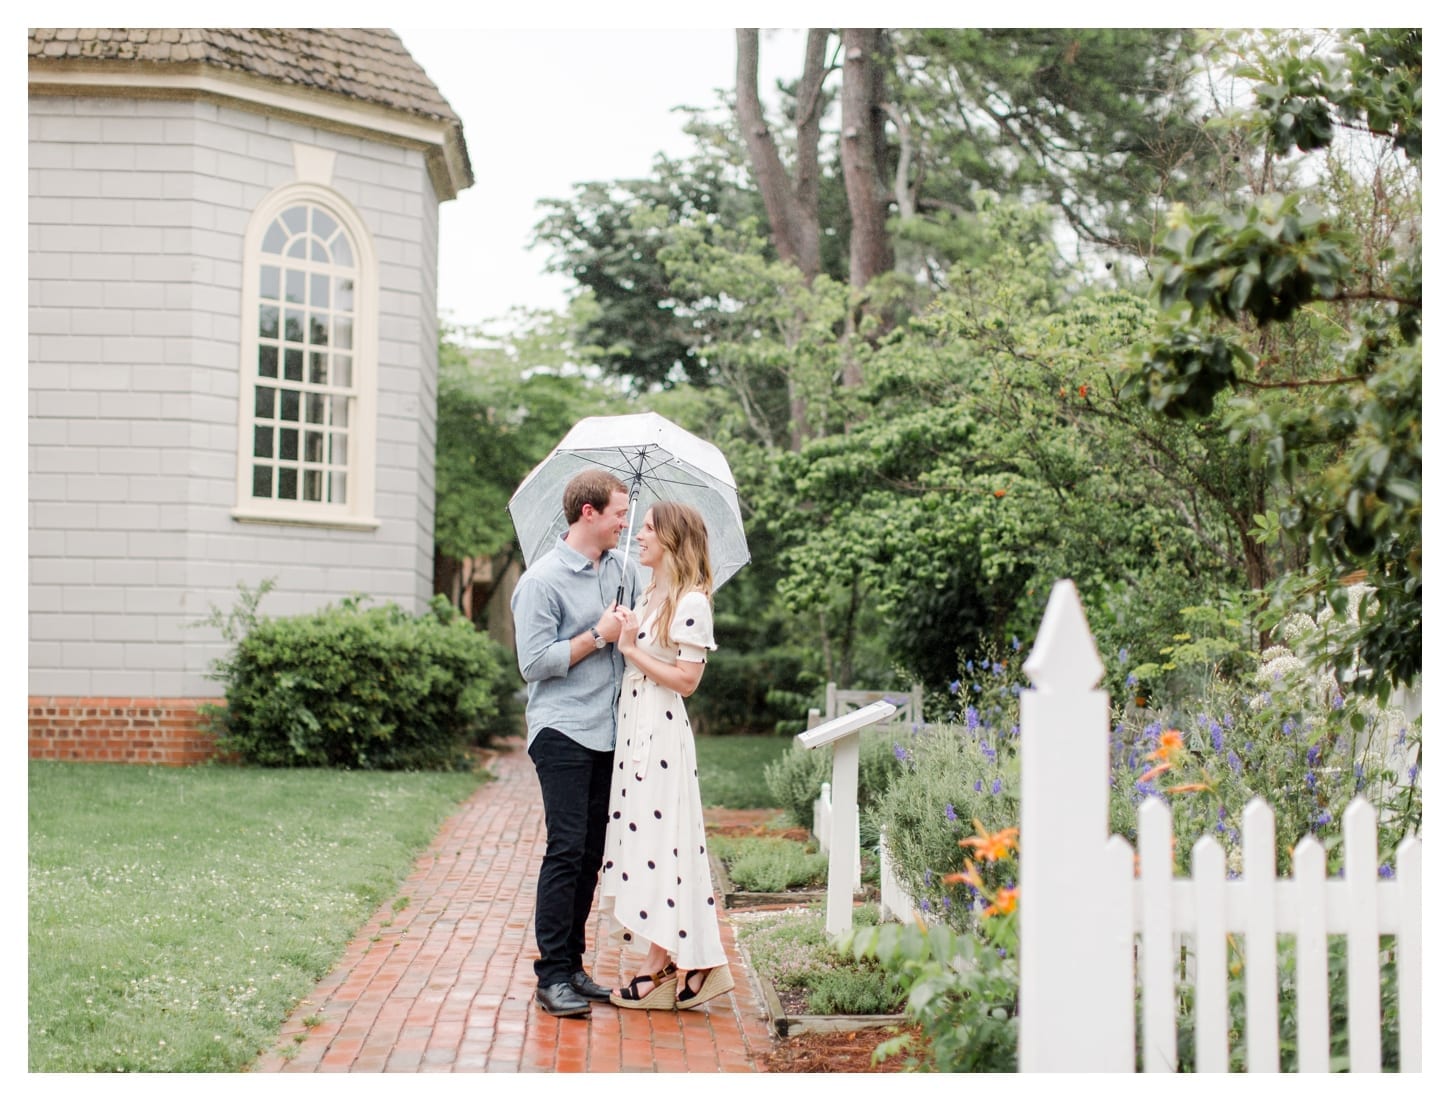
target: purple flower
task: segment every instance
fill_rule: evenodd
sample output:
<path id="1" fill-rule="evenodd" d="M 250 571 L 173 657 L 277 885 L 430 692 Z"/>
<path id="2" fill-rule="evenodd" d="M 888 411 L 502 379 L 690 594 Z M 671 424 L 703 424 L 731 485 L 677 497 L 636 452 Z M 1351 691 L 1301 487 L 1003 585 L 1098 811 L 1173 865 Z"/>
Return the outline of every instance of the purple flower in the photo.
<path id="1" fill-rule="evenodd" d="M 985 739 L 979 741 L 979 747 L 985 757 L 989 762 L 994 761 L 996 755 L 995 751 Z"/>
<path id="2" fill-rule="evenodd" d="M 941 906 L 943 910 L 949 910 L 951 907 L 951 902 L 949 897 L 944 895 L 941 899 Z"/>
<path id="3" fill-rule="evenodd" d="M 1313 824 L 1315 829 L 1321 828 L 1329 824 L 1332 819 L 1329 811 L 1322 811 L 1314 820 Z"/>
<path id="4" fill-rule="evenodd" d="M 1223 748 L 1223 728 L 1218 722 L 1212 721 L 1209 725 L 1210 738 L 1215 752 L 1222 752 Z"/>
<path id="5" fill-rule="evenodd" d="M 1161 722 L 1155 721 L 1146 726 L 1143 732 L 1143 738 L 1149 740 L 1158 738 L 1162 731 L 1162 726 Z"/>
<path id="6" fill-rule="evenodd" d="M 981 725 L 979 711 L 974 707 L 969 706 L 965 712 L 965 723 L 966 727 L 969 731 L 977 729 Z"/>
<path id="7" fill-rule="evenodd" d="M 932 873 L 930 869 L 924 871 L 923 880 L 925 886 L 929 887 L 931 883 Z"/>
<path id="8" fill-rule="evenodd" d="M 998 947 L 996 950 L 1000 958 L 1005 959 L 1007 956 L 1007 950 L 1003 947 Z"/>
<path id="9" fill-rule="evenodd" d="M 1416 781 L 1420 770 L 1418 763 L 1410 765 L 1407 773 L 1409 780 L 1412 784 Z"/>
<path id="10" fill-rule="evenodd" d="M 1321 756 L 1321 749 L 1317 744 L 1309 748 L 1306 755 L 1307 761 L 1311 767 L 1317 765 Z"/>
<path id="11" fill-rule="evenodd" d="M 1393 879 L 1395 876 L 1394 868 L 1388 863 L 1384 863 L 1378 869 L 1378 877 L 1384 879 Z"/>
<path id="12" fill-rule="evenodd" d="M 948 822 L 957 822 L 958 816 L 952 804 L 948 803 L 945 808 L 945 816 Z"/>
<path id="13" fill-rule="evenodd" d="M 1282 728 L 1282 732 L 1287 735 L 1292 733 L 1295 725 L 1292 719 L 1284 721 Z"/>
<path id="14" fill-rule="evenodd" d="M 949 693 L 955 695 L 959 693 L 961 688 L 961 681 L 959 680 L 953 680 L 948 687 Z"/>
<path id="15" fill-rule="evenodd" d="M 1125 646 L 1118 651 L 1118 659 L 1120 663 L 1125 663 L 1128 658 L 1128 651 Z"/>
<path id="16" fill-rule="evenodd" d="M 1002 789 L 1002 783 L 1000 778 L 998 778 L 993 781 L 991 789 L 991 794 L 995 796 L 1000 794 Z"/>
<path id="17" fill-rule="evenodd" d="M 930 913 L 930 903 L 928 899 L 922 898 L 919 903 L 921 909 L 923 913 Z"/>
<path id="18" fill-rule="evenodd" d="M 1364 769 L 1362 764 L 1356 763 L 1354 767 L 1355 785 L 1356 792 L 1360 791 L 1364 785 Z"/>
<path id="19" fill-rule="evenodd" d="M 1333 710 L 1343 710 L 1345 703 L 1342 694 L 1336 693 L 1331 704 Z"/>
<path id="20" fill-rule="evenodd" d="M 895 743 L 893 751 L 895 758 L 900 761 L 906 760 L 908 756 L 907 750 L 900 743 Z"/>
<path id="21" fill-rule="evenodd" d="M 1128 673 L 1126 680 L 1126 687 L 1132 687 L 1138 683 L 1138 679 L 1134 673 Z"/>
<path id="22" fill-rule="evenodd" d="M 974 671 L 974 665 L 972 661 L 968 660 L 965 664 L 965 672 L 970 673 Z"/>
<path id="23" fill-rule="evenodd" d="M 1015 635 L 1010 642 L 1014 651 L 1020 651 L 1023 645 Z"/>
<path id="24" fill-rule="evenodd" d="M 983 782 L 979 777 L 974 784 L 974 792 L 980 793 L 983 789 Z"/>

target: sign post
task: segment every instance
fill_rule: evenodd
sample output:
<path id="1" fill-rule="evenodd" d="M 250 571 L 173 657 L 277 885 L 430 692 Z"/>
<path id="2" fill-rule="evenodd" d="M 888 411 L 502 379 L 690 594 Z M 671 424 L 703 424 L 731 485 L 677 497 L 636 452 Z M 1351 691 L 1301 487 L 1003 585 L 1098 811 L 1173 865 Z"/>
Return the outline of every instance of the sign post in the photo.
<path id="1" fill-rule="evenodd" d="M 860 843 L 857 819 L 859 746 L 860 730 L 895 715 L 898 706 L 886 700 L 879 700 L 796 735 L 803 747 L 811 749 L 826 745 L 833 745 L 831 836 L 829 842 L 826 930 L 832 936 L 850 932 L 852 894 L 860 859 Z"/>

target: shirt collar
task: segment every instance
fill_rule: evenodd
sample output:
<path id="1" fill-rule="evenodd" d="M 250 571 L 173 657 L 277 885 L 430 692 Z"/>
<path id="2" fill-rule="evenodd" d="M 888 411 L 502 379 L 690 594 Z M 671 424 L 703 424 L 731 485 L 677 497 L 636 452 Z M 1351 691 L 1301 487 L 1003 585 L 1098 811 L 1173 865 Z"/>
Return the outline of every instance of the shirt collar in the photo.
<path id="1" fill-rule="evenodd" d="M 565 533 L 560 533 L 556 547 L 557 551 L 566 566 L 573 572 L 581 572 L 593 566 L 599 566 L 615 552 L 611 549 L 597 562 L 590 559 L 567 543 L 565 539 Z"/>

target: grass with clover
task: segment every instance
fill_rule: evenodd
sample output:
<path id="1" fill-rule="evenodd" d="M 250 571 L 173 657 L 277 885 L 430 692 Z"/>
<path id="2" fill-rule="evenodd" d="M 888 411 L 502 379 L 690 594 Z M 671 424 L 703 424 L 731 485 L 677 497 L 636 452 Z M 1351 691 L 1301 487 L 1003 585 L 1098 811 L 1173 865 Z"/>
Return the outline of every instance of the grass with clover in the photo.
<path id="1" fill-rule="evenodd" d="M 33 1072 L 130 1071 L 237 1071 L 245 1068 L 274 1038 L 285 1017 L 335 962 L 355 930 L 392 895 L 443 819 L 480 784 L 479 774 L 358 772 L 205 767 L 174 769 L 34 762 L 29 765 L 29 1069 Z"/>

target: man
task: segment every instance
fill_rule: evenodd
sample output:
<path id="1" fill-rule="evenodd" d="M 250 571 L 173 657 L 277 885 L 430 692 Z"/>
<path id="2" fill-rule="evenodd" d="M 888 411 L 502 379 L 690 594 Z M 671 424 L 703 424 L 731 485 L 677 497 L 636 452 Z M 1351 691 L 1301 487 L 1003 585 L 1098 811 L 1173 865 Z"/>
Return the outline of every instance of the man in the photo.
<path id="1" fill-rule="evenodd" d="M 512 598 L 519 669 L 528 685 L 528 752 L 536 767 L 544 803 L 547 845 L 538 880 L 535 927 L 539 957 L 535 965 L 538 1003 L 548 1014 L 563 1017 L 588 1015 L 591 1001 L 609 1001 L 609 989 L 594 983 L 584 968 L 585 931 L 602 862 L 609 801 L 618 694 L 624 664 L 615 646 L 621 625 L 611 612 L 624 578 L 624 557 L 615 549 L 627 521 L 628 499 L 624 484 L 603 470 L 587 470 L 575 476 L 564 489 L 563 504 L 568 531 L 522 575 Z"/>

